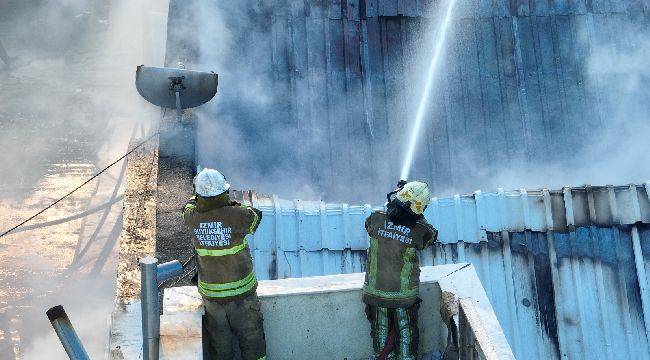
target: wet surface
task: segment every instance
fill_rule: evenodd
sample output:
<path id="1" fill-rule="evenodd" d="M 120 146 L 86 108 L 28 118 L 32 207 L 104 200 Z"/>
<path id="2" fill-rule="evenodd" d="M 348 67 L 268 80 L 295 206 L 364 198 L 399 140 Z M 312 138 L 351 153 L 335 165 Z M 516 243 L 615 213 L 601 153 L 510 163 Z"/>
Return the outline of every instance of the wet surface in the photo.
<path id="1" fill-rule="evenodd" d="M 133 72 L 142 55 L 141 39 L 124 39 L 123 35 L 137 25 L 123 16 L 129 5 L 120 1 L 79 1 L 56 4 L 33 1 L 0 3 L 0 31 L 3 45 L 16 60 L 10 69 L 0 62 L 0 219 L 0 232 L 7 230 L 62 197 L 126 152 L 130 140 L 141 137 L 145 131 L 141 105 L 132 86 Z M 126 164 L 122 161 L 74 193 L 27 224 L 25 228 L 0 238 L 0 359 L 67 359 L 45 315 L 45 311 L 54 305 L 63 305 L 92 358 L 103 358 L 107 340 L 109 315 L 114 303 L 117 250 L 122 224 L 122 201 Z M 13 16 L 4 16 L 13 11 Z"/>
<path id="2" fill-rule="evenodd" d="M 72 319 L 79 319 L 78 306 L 83 293 L 88 290 L 93 295 L 85 298 L 99 308 L 110 309 L 114 284 L 114 245 L 118 239 L 121 203 L 117 202 L 89 216 L 53 225 L 7 235 L 0 240 L 0 329 L 5 335 L 0 344 L 0 358 L 13 353 L 7 359 L 31 358 L 31 349 L 52 336 L 44 314 L 45 309 L 60 303 L 67 307 Z M 106 162 L 103 158 L 113 156 L 117 149 L 125 147 L 123 143 L 111 150 L 106 144 L 115 138 L 110 137 L 102 139 L 95 137 L 96 131 L 73 122 L 87 120 L 88 115 L 82 114 L 71 122 L 54 115 L 52 121 L 61 123 L 50 129 L 50 121 L 38 121 L 49 116 L 46 112 L 37 110 L 26 114 L 2 108 L 2 138 L 27 139 L 38 148 L 16 144 L 3 157 L 14 156 L 16 166 L 3 160 L 1 172 L 12 175 L 3 177 L 0 195 L 1 226 L 3 231 L 25 219 L 69 192 L 97 172 Z M 38 224 L 75 215 L 120 196 L 120 165 L 109 172 L 81 189 L 28 224 L 34 226 Z M 88 101 L 75 92 L 69 93 L 64 90 L 55 95 L 65 101 Z M 29 88 L 44 86 L 37 80 L 23 82 L 23 92 Z M 105 247 L 109 249 L 104 258 L 99 257 Z M 8 95 L 0 89 L 0 97 L 5 100 Z M 56 131 L 62 127 L 68 129 L 68 133 Z M 106 128 L 118 126 L 107 121 Z M 32 125 L 27 128 L 19 126 L 26 123 Z M 20 124 L 4 120 L 9 118 Z M 25 108 L 29 109 L 30 105 L 24 102 Z"/>

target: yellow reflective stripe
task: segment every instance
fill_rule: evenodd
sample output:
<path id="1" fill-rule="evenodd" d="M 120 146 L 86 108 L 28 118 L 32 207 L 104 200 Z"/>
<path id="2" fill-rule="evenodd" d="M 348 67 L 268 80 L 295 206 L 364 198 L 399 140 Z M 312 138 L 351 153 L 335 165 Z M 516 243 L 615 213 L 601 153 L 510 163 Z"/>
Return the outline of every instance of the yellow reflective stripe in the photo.
<path id="1" fill-rule="evenodd" d="M 250 227 L 249 228 L 249 233 L 252 234 L 259 221 L 259 216 L 256 211 L 250 208 L 246 208 L 253 213 L 254 218 L 252 223 Z"/>
<path id="2" fill-rule="evenodd" d="M 369 274 L 368 285 L 373 288 L 376 286 L 377 273 L 378 251 L 377 246 L 378 248 L 377 239 L 371 238 L 370 242 L 369 257 L 369 261 L 370 265 Z"/>
<path id="3" fill-rule="evenodd" d="M 257 283 L 254 271 L 245 278 L 235 282 L 220 284 L 213 284 L 205 283 L 199 280 L 199 289 L 200 293 L 207 297 L 220 298 L 230 297 L 240 295 L 249 291 L 257 284 Z"/>
<path id="4" fill-rule="evenodd" d="M 409 313 L 406 309 L 402 308 L 397 308 L 395 309 L 398 326 L 400 341 L 397 343 L 399 344 L 398 353 L 400 359 L 415 359 L 411 353 L 411 348 L 412 336 L 410 326 L 410 320 Z"/>
<path id="5" fill-rule="evenodd" d="M 390 323 L 388 315 L 388 309 L 383 307 L 376 306 L 376 313 L 375 315 L 376 325 L 377 340 L 376 338 L 377 345 L 377 349 L 381 350 L 385 347 L 387 340 L 389 331 L 389 327 Z"/>
<path id="6" fill-rule="evenodd" d="M 252 281 L 251 283 L 244 287 L 232 290 L 222 291 L 214 291 L 206 290 L 202 288 L 199 288 L 200 293 L 207 297 L 214 298 L 224 298 L 237 296 L 245 293 L 251 290 L 257 283 L 256 281 Z"/>
<path id="7" fill-rule="evenodd" d="M 417 288 L 413 289 L 409 289 L 406 291 L 394 292 L 384 291 L 365 285 L 363 288 L 363 292 L 372 295 L 382 298 L 389 299 L 407 299 L 412 297 L 417 296 L 418 292 L 419 292 Z"/>
<path id="8" fill-rule="evenodd" d="M 255 280 L 255 276 L 254 272 L 252 272 L 242 279 L 237 281 L 226 283 L 206 283 L 199 280 L 199 287 L 200 287 L 206 290 L 215 290 L 213 291 L 228 290 L 238 288 L 245 285 L 251 281 Z"/>
<path id="9" fill-rule="evenodd" d="M 266 360 L 266 356 L 262 356 L 264 357 L 261 357 L 257 360 Z"/>
<path id="10" fill-rule="evenodd" d="M 233 255 L 245 249 L 248 245 L 247 239 L 243 240 L 242 244 L 234 246 L 230 248 L 222 249 L 201 249 L 203 248 L 196 249 L 197 255 L 202 256 L 212 256 L 216 257 L 220 256 Z"/>
<path id="11" fill-rule="evenodd" d="M 400 275 L 400 292 L 408 291 L 410 284 L 411 278 L 411 274 L 413 267 L 412 259 L 415 254 L 415 248 L 406 248 L 403 258 L 403 266 Z"/>

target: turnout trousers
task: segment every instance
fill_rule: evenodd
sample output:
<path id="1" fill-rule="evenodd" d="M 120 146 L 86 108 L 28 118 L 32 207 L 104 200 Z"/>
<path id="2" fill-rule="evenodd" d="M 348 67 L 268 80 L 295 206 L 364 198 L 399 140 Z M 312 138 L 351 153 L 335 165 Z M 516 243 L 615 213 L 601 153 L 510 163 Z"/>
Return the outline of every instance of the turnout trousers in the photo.
<path id="1" fill-rule="evenodd" d="M 253 360 L 266 359 L 266 348 L 262 314 L 260 310 L 260 302 L 255 292 L 244 298 L 223 303 L 204 301 L 205 312 L 204 323 L 204 344 L 204 359 L 211 360 L 229 360 L 234 358 L 233 339 L 236 335 L 243 360 Z"/>
<path id="2" fill-rule="evenodd" d="M 419 340 L 418 315 L 419 301 L 408 308 L 388 308 L 370 305 L 366 305 L 366 314 L 371 326 L 371 335 L 373 342 L 373 348 L 376 357 L 383 352 L 387 354 L 386 359 L 411 360 L 415 360 L 417 355 Z M 394 337 L 391 349 L 384 349 L 389 341 L 389 335 L 394 325 Z"/>

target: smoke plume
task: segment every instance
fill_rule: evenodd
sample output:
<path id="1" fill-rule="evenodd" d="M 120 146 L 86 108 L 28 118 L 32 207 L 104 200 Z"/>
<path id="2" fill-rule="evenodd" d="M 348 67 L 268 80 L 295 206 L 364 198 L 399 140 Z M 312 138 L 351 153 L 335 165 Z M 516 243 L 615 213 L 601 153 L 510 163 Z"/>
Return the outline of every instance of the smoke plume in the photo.
<path id="1" fill-rule="evenodd" d="M 130 1 L 66 0 L 62 1 L 14 0 L 0 2 L 0 41 L 11 59 L 9 64 L 0 63 L 0 187 L 1 231 L 6 230 L 61 197 L 126 152 L 129 141 L 142 137 L 151 125 L 147 121 L 156 110 L 143 104 L 133 85 L 136 66 L 143 63 L 162 66 L 167 6 L 160 1 Z M 27 224 L 32 230 L 16 232 L 0 239 L 0 359 L 68 359 L 45 315 L 47 308 L 60 304 L 65 307 L 91 358 L 103 358 L 108 338 L 108 316 L 113 309 L 117 243 L 121 227 L 121 197 L 123 190 L 124 163 L 120 163 L 68 198 Z M 82 218 L 47 226 L 38 225 L 85 212 L 108 203 L 104 208 Z M 163 25 L 157 33 L 150 31 L 156 21 Z"/>
<path id="2" fill-rule="evenodd" d="M 224 2 L 197 1 L 198 68 L 220 73 L 220 89 L 215 99 L 198 113 L 198 160 L 201 165 L 221 169 L 237 188 L 253 188 L 265 193 L 276 193 L 283 197 L 333 201 L 378 203 L 396 182 L 426 72 L 442 1 L 432 3 L 431 19 L 402 17 L 380 18 L 380 28 L 371 28 L 372 20 L 347 21 L 344 7 L 342 21 L 331 15 L 332 8 L 297 4 L 264 6 L 252 1 Z M 648 126 L 648 68 L 643 65 L 648 56 L 648 26 L 643 17 L 636 19 L 630 13 L 574 15 L 565 18 L 543 17 L 495 18 L 491 21 L 467 16 L 468 3 L 460 2 L 446 46 L 445 59 L 432 94 L 427 118 L 415 152 L 412 178 L 428 181 L 437 197 L 502 187 L 507 189 L 616 184 L 645 181 L 650 176 L 646 157 Z M 381 83 L 358 83 L 349 62 L 360 62 L 361 77 L 379 76 Z M 365 58 L 365 44 L 371 42 L 374 30 L 384 46 Z M 383 87 L 381 107 L 370 85 Z M 387 120 L 371 114 L 379 108 L 386 112 Z M 356 86 L 362 86 L 363 97 L 354 98 Z M 396 37 L 403 39 L 399 48 L 391 47 Z M 322 59 L 313 57 L 312 53 L 324 54 Z M 362 30 L 366 22 L 368 35 Z"/>

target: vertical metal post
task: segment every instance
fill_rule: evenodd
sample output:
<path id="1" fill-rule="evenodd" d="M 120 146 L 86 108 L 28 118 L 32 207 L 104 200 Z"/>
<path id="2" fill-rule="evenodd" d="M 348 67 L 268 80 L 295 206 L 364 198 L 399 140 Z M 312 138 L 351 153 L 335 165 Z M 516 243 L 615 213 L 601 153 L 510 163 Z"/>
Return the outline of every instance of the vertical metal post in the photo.
<path id="1" fill-rule="evenodd" d="M 176 91 L 175 93 L 176 105 L 176 109 L 177 119 L 180 125 L 181 124 L 183 123 L 183 115 L 181 106 L 180 95 L 180 91 Z"/>
<path id="2" fill-rule="evenodd" d="M 71 360 L 89 360 L 89 357 L 74 329 L 64 309 L 61 305 L 58 305 L 49 309 L 46 313 L 64 349 Z"/>
<path id="3" fill-rule="evenodd" d="M 141 278 L 141 300 L 142 322 L 143 348 L 143 360 L 159 360 L 159 325 L 158 294 L 157 266 L 158 260 L 152 257 L 146 257 L 140 260 Z"/>
<path id="4" fill-rule="evenodd" d="M 141 278 L 141 301 L 142 323 L 143 345 L 143 360 L 159 360 L 160 323 L 158 297 L 158 288 L 159 284 L 171 278 L 182 275 L 183 270 L 182 266 L 178 259 L 158 265 L 158 259 L 151 257 L 146 257 L 140 260 Z"/>
<path id="5" fill-rule="evenodd" d="M 183 125 L 183 117 L 181 100 L 180 96 L 182 91 L 186 89 L 183 83 L 185 76 L 172 76 L 168 78 L 171 82 L 170 86 L 170 90 L 175 93 L 175 105 L 177 117 L 179 124 Z"/>

